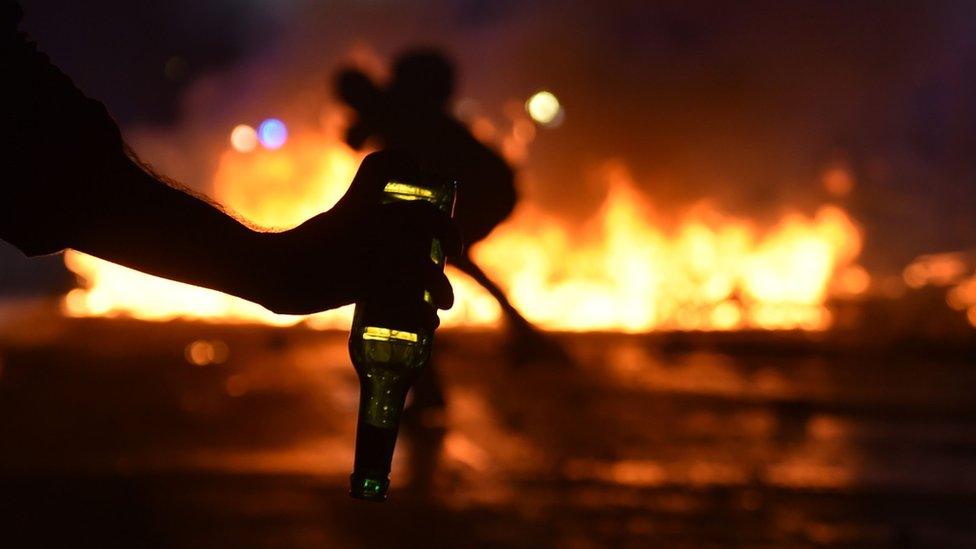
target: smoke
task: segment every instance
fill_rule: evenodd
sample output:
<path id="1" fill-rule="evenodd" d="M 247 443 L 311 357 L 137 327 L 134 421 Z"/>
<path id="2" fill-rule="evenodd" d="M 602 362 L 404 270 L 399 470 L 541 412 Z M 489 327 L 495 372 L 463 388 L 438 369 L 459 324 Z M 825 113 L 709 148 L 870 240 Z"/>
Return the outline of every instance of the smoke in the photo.
<path id="1" fill-rule="evenodd" d="M 177 124 L 161 127 L 129 126 L 125 133 L 137 151 L 165 172 L 205 192 L 231 128 L 275 115 L 294 128 L 322 129 L 323 113 L 339 113 L 331 95 L 331 76 L 339 65 L 354 62 L 381 73 L 383 64 L 405 48 L 420 45 L 440 47 L 458 63 L 460 98 L 472 99 L 499 124 L 533 92 L 545 87 L 560 97 L 568 115 L 560 129 L 540 130 L 520 177 L 524 195 L 571 220 L 591 213 L 607 191 L 593 176 L 610 160 L 626 164 L 643 191 L 663 210 L 678 210 L 706 199 L 733 213 L 771 219 L 790 209 L 809 210 L 832 199 L 820 184 L 824 170 L 837 165 L 849 167 L 856 185 L 844 202 L 867 227 L 867 264 L 897 269 L 919 252 L 971 245 L 974 165 L 970 159 L 974 114 L 968 100 L 976 90 L 973 74 L 973 7 L 958 3 L 929 2 L 910 6 L 881 2 L 753 2 L 731 8 L 710 3 L 617 1 L 601 2 L 434 0 L 407 3 L 382 0 L 305 2 L 293 1 L 251 2 L 241 30 L 243 55 L 231 66 L 195 77 L 182 96 Z"/>

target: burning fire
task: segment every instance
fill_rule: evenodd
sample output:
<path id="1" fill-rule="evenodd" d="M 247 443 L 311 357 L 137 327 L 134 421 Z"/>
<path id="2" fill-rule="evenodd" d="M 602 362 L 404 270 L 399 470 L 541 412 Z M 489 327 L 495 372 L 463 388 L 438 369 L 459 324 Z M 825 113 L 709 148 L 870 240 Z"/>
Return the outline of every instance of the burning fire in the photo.
<path id="1" fill-rule="evenodd" d="M 863 293 L 870 279 L 855 262 L 863 239 L 850 216 L 838 207 L 824 206 L 812 217 L 793 213 L 764 230 L 749 220 L 730 218 L 706 206 L 695 208 L 670 226 L 652 210 L 622 165 L 610 163 L 603 174 L 609 192 L 595 217 L 574 227 L 545 213 L 538 205 L 526 202 L 491 237 L 473 249 L 474 259 L 506 289 L 516 307 L 529 319 L 548 329 L 645 331 L 649 330 L 826 329 L 832 321 L 825 303 L 830 296 Z M 346 190 L 362 156 L 347 148 L 335 135 L 307 131 L 293 136 L 278 150 L 230 147 L 222 154 L 212 184 L 214 198 L 258 226 L 287 229 L 332 206 Z M 156 278 L 70 250 L 65 257 L 66 265 L 84 281 L 84 287 L 69 292 L 62 305 L 69 316 L 128 316 L 145 320 L 202 319 L 225 322 L 256 322 L 285 326 L 302 322 L 314 328 L 346 328 L 352 315 L 349 307 L 306 317 L 275 315 L 255 304 L 217 292 Z M 495 326 L 501 322 L 500 308 L 486 292 L 458 271 L 449 271 L 457 296 L 455 308 L 443 314 L 444 325 Z"/>
<path id="2" fill-rule="evenodd" d="M 619 330 L 637 332 L 658 329 L 696 330 L 767 329 L 824 329 L 830 325 L 830 314 L 824 303 L 831 292 L 853 294 L 864 292 L 866 272 L 854 263 L 862 245 L 859 231 L 843 209 L 827 206 L 810 218 L 798 214 L 786 216 L 768 231 L 762 233 L 750 221 L 728 218 L 704 206 L 686 215 L 674 231 L 666 231 L 621 165 L 610 165 L 605 171 L 609 192 L 598 214 L 575 232 L 528 204 L 473 253 L 477 261 L 507 289 L 514 303 L 528 318 L 548 328 L 567 330 Z"/>
<path id="3" fill-rule="evenodd" d="M 917 258 L 904 269 L 903 277 L 907 286 L 916 289 L 926 286 L 947 287 L 946 302 L 952 309 L 965 313 L 970 325 L 976 328 L 976 252 L 970 251 L 923 255 Z"/>

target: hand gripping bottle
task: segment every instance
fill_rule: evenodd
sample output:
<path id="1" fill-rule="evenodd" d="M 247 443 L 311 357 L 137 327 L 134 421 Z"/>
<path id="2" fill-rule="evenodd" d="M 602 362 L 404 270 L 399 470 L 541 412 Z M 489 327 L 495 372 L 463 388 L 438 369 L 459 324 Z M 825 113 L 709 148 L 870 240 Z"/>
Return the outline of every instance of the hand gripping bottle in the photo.
<path id="1" fill-rule="evenodd" d="M 357 430 L 354 470 L 350 478 L 350 496 L 357 498 L 383 502 L 387 497 L 390 470 L 402 411 L 407 393 L 415 380 L 429 360 L 434 332 L 431 328 L 404 311 L 416 310 L 418 299 L 427 303 L 422 306 L 432 306 L 429 293 L 413 296 L 389 297 L 356 304 L 349 343 L 350 356 L 360 381 L 360 401 Z M 441 211 L 452 216 L 457 193 L 456 181 L 429 179 L 417 184 L 394 181 L 387 182 L 383 194 L 383 203 L 421 200 L 430 202 Z M 430 247 L 430 259 L 443 269 L 445 261 L 441 243 L 435 238 Z"/>

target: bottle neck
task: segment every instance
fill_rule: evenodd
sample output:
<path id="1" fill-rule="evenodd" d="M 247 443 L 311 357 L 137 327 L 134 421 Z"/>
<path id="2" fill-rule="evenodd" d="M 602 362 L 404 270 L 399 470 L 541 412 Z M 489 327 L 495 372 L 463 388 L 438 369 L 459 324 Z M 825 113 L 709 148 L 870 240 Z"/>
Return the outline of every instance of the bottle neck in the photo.
<path id="1" fill-rule="evenodd" d="M 354 471 L 350 478 L 350 495 L 355 498 L 376 501 L 384 501 L 387 497 L 389 485 L 389 477 L 397 436 L 398 426 L 388 428 L 378 427 L 360 420 L 357 427 L 356 452 Z"/>

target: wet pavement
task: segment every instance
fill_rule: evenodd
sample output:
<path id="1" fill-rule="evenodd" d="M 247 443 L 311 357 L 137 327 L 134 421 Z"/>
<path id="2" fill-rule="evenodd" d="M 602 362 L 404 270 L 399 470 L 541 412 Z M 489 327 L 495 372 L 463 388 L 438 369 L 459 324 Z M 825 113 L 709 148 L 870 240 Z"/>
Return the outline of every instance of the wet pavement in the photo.
<path id="1" fill-rule="evenodd" d="M 538 547 L 801 547 L 810 546 L 933 547 L 976 546 L 976 364 L 969 353 L 826 353 L 814 342 L 735 347 L 707 344 L 673 346 L 660 337 L 612 335 L 558 336 L 576 363 L 562 366 L 517 363 L 506 352 L 501 334 L 449 331 L 439 335 L 436 359 L 447 397 L 446 411 L 414 413 L 398 444 L 390 500 L 383 505 L 354 501 L 344 494 L 352 461 L 358 386 L 346 354 L 344 334 L 294 329 L 16 316 L 6 314 L 0 324 L 0 523 L 3 540 L 53 545 L 197 547 L 517 546 Z"/>

